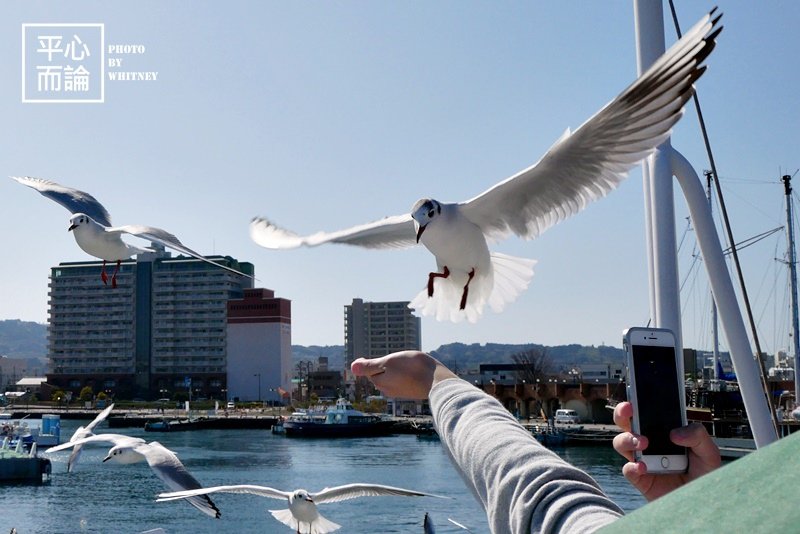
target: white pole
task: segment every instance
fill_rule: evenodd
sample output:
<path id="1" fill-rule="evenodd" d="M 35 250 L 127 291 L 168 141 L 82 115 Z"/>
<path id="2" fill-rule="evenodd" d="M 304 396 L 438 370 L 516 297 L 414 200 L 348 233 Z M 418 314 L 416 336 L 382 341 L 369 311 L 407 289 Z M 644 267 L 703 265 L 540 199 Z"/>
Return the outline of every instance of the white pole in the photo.
<path id="1" fill-rule="evenodd" d="M 717 304 L 719 319 L 727 340 L 740 390 L 756 445 L 759 448 L 776 440 L 777 436 L 766 394 L 762 385 L 759 366 L 753 355 L 730 277 L 727 270 L 719 238 L 716 232 L 700 179 L 689 162 L 678 151 L 673 150 L 670 159 L 677 179 L 682 189 L 697 236 L 699 246 L 707 271 L 714 299 Z"/>
<path id="2" fill-rule="evenodd" d="M 682 354 L 682 339 L 679 297 L 679 281 L 677 261 L 672 171 L 670 165 L 671 145 L 667 139 L 643 166 L 644 190 L 649 193 L 645 200 L 645 213 L 649 215 L 648 226 L 648 264 L 650 268 L 651 300 L 651 314 L 655 326 L 672 330 L 676 337 L 678 354 Z M 634 9 L 637 50 L 637 70 L 640 75 L 665 52 L 662 5 L 660 1 L 635 0 Z"/>

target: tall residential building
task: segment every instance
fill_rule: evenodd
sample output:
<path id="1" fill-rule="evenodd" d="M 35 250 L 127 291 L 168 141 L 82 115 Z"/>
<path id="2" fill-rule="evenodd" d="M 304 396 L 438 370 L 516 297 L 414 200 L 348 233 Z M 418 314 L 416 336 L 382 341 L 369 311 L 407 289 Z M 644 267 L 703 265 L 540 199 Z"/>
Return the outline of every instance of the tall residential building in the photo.
<path id="1" fill-rule="evenodd" d="M 345 305 L 345 368 L 348 369 L 353 360 L 359 357 L 377 357 L 401 350 L 419 350 L 421 346 L 421 321 L 408 306 L 409 302 L 365 302 L 361 299 L 355 298 L 350 305 Z"/>
<path id="2" fill-rule="evenodd" d="M 181 256 L 174 258 L 162 251 L 142 255 L 121 263 L 116 290 L 100 282 L 101 261 L 62 263 L 51 269 L 49 298 L 50 316 L 48 333 L 50 365 L 47 383 L 77 393 L 85 386 L 91 386 L 95 392 L 105 390 L 122 397 L 169 397 L 176 392 L 185 392 L 194 396 L 223 398 L 227 381 L 227 304 L 230 299 L 241 298 L 245 290 L 252 286 L 252 279 L 235 274 L 202 261 Z M 252 264 L 238 261 L 230 257 L 212 256 L 211 260 L 252 275 L 254 271 Z"/>
<path id="3" fill-rule="evenodd" d="M 229 399 L 271 401 L 281 401 L 284 393 L 289 396 L 292 386 L 291 323 L 291 303 L 288 299 L 275 298 L 273 290 L 259 288 L 245 290 L 243 298 L 229 300 L 227 304 L 227 395 Z"/>

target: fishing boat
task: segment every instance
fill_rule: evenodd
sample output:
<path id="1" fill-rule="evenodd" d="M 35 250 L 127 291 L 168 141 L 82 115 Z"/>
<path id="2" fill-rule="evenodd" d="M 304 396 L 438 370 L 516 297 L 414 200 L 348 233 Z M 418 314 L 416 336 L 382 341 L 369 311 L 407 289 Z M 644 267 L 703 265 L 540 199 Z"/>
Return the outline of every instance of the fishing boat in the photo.
<path id="1" fill-rule="evenodd" d="M 335 404 L 323 412 L 310 410 L 292 413 L 283 423 L 284 432 L 286 436 L 302 437 L 356 437 L 388 435 L 394 433 L 394 425 L 392 421 L 375 414 L 366 414 L 355 409 L 350 402 L 343 398 L 339 398 Z"/>
<path id="2" fill-rule="evenodd" d="M 22 441 L 18 439 L 15 446 L 12 446 L 9 437 L 4 437 L 0 445 L 0 482 L 26 482 L 39 484 L 49 479 L 52 467 L 49 459 L 38 457 L 36 443 L 34 442 L 29 446 Z"/>
<path id="3" fill-rule="evenodd" d="M 43 446 L 48 447 L 60 444 L 60 416 L 56 414 L 43 414 L 41 420 L 34 420 L 30 419 L 26 416 L 19 419 L 15 419 L 8 417 L 0 417 L 0 439 L 8 438 L 12 448 L 18 441 L 22 442 L 25 447 L 29 448 L 34 443 L 41 447 Z"/>

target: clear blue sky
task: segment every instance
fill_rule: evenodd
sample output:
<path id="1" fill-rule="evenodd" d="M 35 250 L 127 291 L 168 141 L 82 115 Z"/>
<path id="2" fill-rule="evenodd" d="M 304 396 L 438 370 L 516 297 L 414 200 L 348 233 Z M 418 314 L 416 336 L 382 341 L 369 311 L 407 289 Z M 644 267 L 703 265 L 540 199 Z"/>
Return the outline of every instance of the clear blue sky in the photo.
<path id="1" fill-rule="evenodd" d="M 292 301 L 294 344 L 342 344 L 344 306 L 357 296 L 366 300 L 410 300 L 423 286 L 435 260 L 426 250 L 370 251 L 334 245 L 296 251 L 268 251 L 249 241 L 248 222 L 260 214 L 301 233 L 338 229 L 407 211 L 419 197 L 430 196 L 445 201 L 465 200 L 536 161 L 567 127 L 576 128 L 631 82 L 636 72 L 632 2 L 539 2 L 413 1 L 251 2 L 4 2 L 0 10 L 0 60 L 4 74 L 0 97 L 4 126 L 0 132 L 2 175 L 33 175 L 91 192 L 110 210 L 115 224 L 148 224 L 170 230 L 189 246 L 204 254 L 221 253 L 254 263 L 261 285 Z M 423 348 L 430 350 L 449 342 L 568 343 L 621 345 L 621 330 L 648 322 L 641 175 L 638 167 L 616 192 L 530 242 L 511 237 L 493 249 L 539 260 L 531 286 L 500 315 L 487 311 L 480 323 L 455 325 L 423 319 Z M 797 104 L 800 2 L 718 1 L 726 26 L 698 88 L 738 240 L 781 225 L 784 219 L 780 174 L 800 168 Z M 21 23 L 103 22 L 107 44 L 143 44 L 146 54 L 123 58 L 130 70 L 159 72 L 156 82 L 108 82 L 105 104 L 40 105 L 20 103 Z M 60 262 L 89 260 L 66 231 L 68 213 L 58 205 L 4 177 L 0 181 L 4 225 L 0 271 L 0 318 L 46 322 L 49 268 Z M 788 346 L 787 325 L 772 323 L 775 315 L 785 320 L 785 279 L 774 260 L 783 245 L 772 240 L 742 253 L 767 351 Z M 703 280 L 687 282 L 685 345 L 709 348 L 708 303 Z M 700 171 L 709 167 L 691 106 L 673 135 L 673 143 Z M 678 1 L 684 31 L 714 3 Z M 669 20 L 666 42 L 676 40 Z M 685 221 L 676 222 L 682 237 Z"/>

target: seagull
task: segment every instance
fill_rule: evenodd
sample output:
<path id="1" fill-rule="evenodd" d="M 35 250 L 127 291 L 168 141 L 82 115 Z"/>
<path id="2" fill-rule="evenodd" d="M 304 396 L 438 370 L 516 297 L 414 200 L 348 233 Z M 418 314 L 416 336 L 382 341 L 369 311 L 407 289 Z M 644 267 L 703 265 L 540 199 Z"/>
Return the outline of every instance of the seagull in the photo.
<path id="1" fill-rule="evenodd" d="M 90 443 L 109 443 L 113 445 L 102 462 L 129 464 L 146 461 L 156 475 L 169 488 L 175 491 L 195 490 L 202 487 L 198 481 L 189 473 L 174 453 L 156 441 L 146 443 L 144 439 L 118 434 L 96 434 L 49 448 L 44 453 L 51 453 Z M 210 517 L 219 518 L 221 514 L 219 510 L 210 498 L 204 495 L 200 497 L 192 497 L 187 499 L 190 504 Z"/>
<path id="2" fill-rule="evenodd" d="M 52 181 L 33 177 L 11 177 L 12 179 L 39 192 L 69 210 L 73 214 L 67 231 L 72 231 L 78 246 L 90 255 L 103 260 L 101 278 L 104 284 L 109 283 L 105 269 L 106 261 L 117 262 L 111 278 L 112 287 L 116 289 L 116 277 L 122 260 L 144 252 L 153 252 L 151 248 L 142 248 L 131 245 L 122 240 L 121 235 L 128 234 L 151 241 L 237 274 L 251 278 L 249 275 L 210 260 L 182 244 L 176 236 L 160 228 L 140 225 L 126 225 L 112 228 L 110 215 L 104 206 L 91 195 L 85 192 L 58 184 Z"/>
<path id="3" fill-rule="evenodd" d="M 684 105 L 694 93 L 693 83 L 706 71 L 702 64 L 713 49 L 721 27 L 714 9 L 705 16 L 630 86 L 573 132 L 568 129 L 537 163 L 498 183 L 472 199 L 462 202 L 443 202 L 430 198 L 419 199 L 408 213 L 334 232 L 319 232 L 304 236 L 278 226 L 266 218 L 255 217 L 250 224 L 250 236 L 258 245 L 272 249 L 285 249 L 329 243 L 339 243 L 371 248 L 405 248 L 421 242 L 436 258 L 437 271 L 429 273 L 427 285 L 410 303 L 409 307 L 442 320 L 475 322 L 482 314 L 485 303 L 498 313 L 529 285 L 535 261 L 489 251 L 487 240 L 494 242 L 513 234 L 526 239 L 536 238 L 552 225 L 577 213 L 618 186 L 630 169 L 650 154 L 669 137 L 671 129 L 682 116 Z"/>
<path id="4" fill-rule="evenodd" d="M 423 519 L 423 534 L 436 534 L 436 529 L 435 525 L 431 516 L 426 512 Z M 462 529 L 468 532 L 471 532 L 468 527 L 456 521 L 451 518 L 447 518 L 449 523 Z"/>
<path id="5" fill-rule="evenodd" d="M 70 443 L 86 437 L 92 436 L 95 427 L 100 423 L 106 419 L 114 407 L 114 404 L 112 403 L 97 415 L 96 418 L 85 427 L 81 426 L 74 432 L 69 441 Z M 83 445 L 75 445 L 69 458 L 67 466 L 69 472 L 73 472 L 75 466 L 80 456 Z"/>
<path id="6" fill-rule="evenodd" d="M 445 498 L 440 496 L 391 486 L 373 484 L 355 483 L 323 489 L 316 493 L 311 493 L 304 489 L 299 489 L 289 492 L 258 485 L 234 485 L 220 486 L 168 493 L 158 495 L 157 502 L 168 501 L 217 492 L 230 493 L 247 493 L 287 501 L 289 509 L 268 510 L 275 519 L 295 530 L 299 534 L 325 534 L 338 530 L 341 526 L 321 516 L 316 505 L 331 502 L 336 502 L 365 496 L 424 496 Z"/>
<path id="7" fill-rule="evenodd" d="M 432 519 L 426 511 L 423 520 L 423 530 L 424 534 L 435 534 L 435 527 L 434 523 Z"/>

